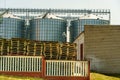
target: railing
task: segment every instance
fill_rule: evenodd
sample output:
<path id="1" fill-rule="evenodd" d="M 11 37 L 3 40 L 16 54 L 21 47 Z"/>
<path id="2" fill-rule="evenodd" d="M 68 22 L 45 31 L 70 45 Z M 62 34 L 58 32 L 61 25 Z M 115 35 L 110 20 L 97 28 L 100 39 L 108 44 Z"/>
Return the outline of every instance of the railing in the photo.
<path id="1" fill-rule="evenodd" d="M 90 80 L 89 76 L 90 76 L 89 66 L 89 62 L 87 61 L 79 61 L 63 60 L 46 60 L 41 56 L 0 56 L 0 74 L 12 75 L 25 76 L 37 77 L 41 77 L 45 79 L 52 80 L 67 80 L 65 79 L 72 80 Z"/>
<path id="2" fill-rule="evenodd" d="M 30 57 L 32 56 L 0 56 L 0 71 L 8 71 L 23 72 L 40 72 L 42 68 L 41 64 L 42 66 L 42 57 L 38 57 L 34 56 Z"/>
<path id="3" fill-rule="evenodd" d="M 83 77 L 88 76 L 88 61 L 64 61 L 58 60 L 60 61 L 54 60 L 46 60 L 46 67 L 45 71 L 46 69 L 46 74 L 44 75 L 49 76 L 85 76 Z"/>

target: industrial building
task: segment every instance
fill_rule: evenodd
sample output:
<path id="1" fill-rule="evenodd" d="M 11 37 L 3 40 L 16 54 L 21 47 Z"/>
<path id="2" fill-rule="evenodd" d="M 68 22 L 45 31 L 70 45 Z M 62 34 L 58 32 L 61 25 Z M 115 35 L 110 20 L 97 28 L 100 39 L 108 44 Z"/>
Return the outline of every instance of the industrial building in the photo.
<path id="1" fill-rule="evenodd" d="M 87 14 L 83 16 L 82 16 L 76 20 L 71 21 L 71 26 L 70 30 L 71 34 L 71 42 L 73 42 L 77 37 L 80 33 L 84 31 L 84 25 L 106 25 L 110 24 L 110 21 L 108 20 L 106 20 L 102 17 L 100 17 L 96 15 L 91 14 Z"/>
<path id="2" fill-rule="evenodd" d="M 87 24 L 100 24 L 98 25 L 105 24 L 110 24 L 110 17 L 111 15 L 110 10 L 106 9 L 93 9 L 89 10 L 85 9 L 10 9 L 0 8 L 0 39 L 0 64 L 3 66 L 0 66 L 0 74 L 17 75 L 33 76 L 38 77 L 42 77 L 45 79 L 51 79 L 51 80 L 55 79 L 65 80 L 67 79 L 72 80 L 76 79 L 77 80 L 90 80 L 90 72 L 89 61 L 77 61 L 76 56 L 80 57 L 76 54 L 76 44 L 72 43 L 78 35 L 79 33 L 82 34 L 81 32 L 84 31 L 84 25 Z M 106 17 L 106 19 L 105 19 L 101 17 Z M 84 60 L 86 59 L 81 59 Z"/>
<path id="3" fill-rule="evenodd" d="M 24 38 L 24 20 L 21 19 L 21 18 L 9 13 L 6 13 L 2 15 L 2 17 L 0 25 L 0 38 L 8 39 L 15 38 Z"/>
<path id="4" fill-rule="evenodd" d="M 120 73 L 120 63 L 119 65 L 120 61 L 120 36 L 119 38 L 120 32 L 120 25 L 85 25 L 85 31 L 80 34 L 76 39 L 76 40 L 73 42 L 77 44 L 77 59 L 80 60 L 90 60 L 91 64 L 91 70 L 102 73 Z"/>
<path id="5" fill-rule="evenodd" d="M 89 10 L 85 9 L 9 9 L 1 8 L 0 11 L 0 13 L 7 11 L 7 13 L 0 15 L 1 17 L 0 28 L 2 28 L 0 32 L 0 38 L 10 39 L 11 38 L 24 38 L 32 40 L 43 41 L 48 41 L 69 42 L 73 42 L 78 35 L 84 30 L 84 25 L 87 24 L 100 24 L 98 25 L 105 24 L 110 24 L 110 17 L 111 15 L 110 10 L 106 9 L 93 9 Z M 8 24 L 10 25 L 6 25 L 6 23 Z M 14 27 L 11 26 L 15 25 L 14 26 Z"/>
<path id="6" fill-rule="evenodd" d="M 62 34 L 66 33 L 67 21 L 61 18 L 57 17 L 56 16 L 49 13 L 48 13 L 42 16 L 40 16 L 34 19 L 30 20 L 30 29 L 29 27 L 30 31 L 30 40 L 45 41 L 55 41 L 62 42 L 66 42 L 66 36 Z"/>

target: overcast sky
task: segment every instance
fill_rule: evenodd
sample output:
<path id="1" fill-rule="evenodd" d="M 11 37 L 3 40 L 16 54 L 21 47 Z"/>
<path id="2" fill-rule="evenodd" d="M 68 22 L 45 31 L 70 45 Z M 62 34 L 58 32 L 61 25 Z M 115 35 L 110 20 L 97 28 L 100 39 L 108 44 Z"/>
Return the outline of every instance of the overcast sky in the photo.
<path id="1" fill-rule="evenodd" d="M 51 8 L 66 9 L 110 9 L 111 11 L 111 24 L 115 24 L 117 25 L 119 24 L 120 26 L 120 0 L 0 0 L 0 8 L 6 8 L 4 7 L 9 8 Z"/>

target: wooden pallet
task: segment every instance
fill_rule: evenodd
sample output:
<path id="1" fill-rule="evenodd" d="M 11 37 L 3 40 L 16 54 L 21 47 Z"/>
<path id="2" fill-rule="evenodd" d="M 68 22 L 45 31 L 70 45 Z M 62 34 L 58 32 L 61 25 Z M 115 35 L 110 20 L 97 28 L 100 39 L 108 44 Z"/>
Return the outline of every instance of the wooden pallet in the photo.
<path id="1" fill-rule="evenodd" d="M 43 53 L 46 59 L 58 59 L 59 53 L 59 46 L 60 46 L 58 42 L 43 42 L 43 48 L 44 46 L 43 51 Z"/>
<path id="2" fill-rule="evenodd" d="M 76 44 L 74 43 L 62 43 L 60 47 L 60 52 L 59 59 L 70 59 L 74 58 L 75 55 L 76 57 Z M 71 57 L 73 58 L 68 58 Z"/>
<path id="3" fill-rule="evenodd" d="M 5 39 L 0 39 L 0 55 L 7 55 L 8 53 L 8 41 Z"/>
<path id="4" fill-rule="evenodd" d="M 9 49 L 10 53 L 9 51 L 10 55 L 14 54 L 21 55 L 25 55 L 26 51 L 26 40 L 25 39 L 17 38 L 12 38 L 10 41 L 10 51 Z"/>
<path id="5" fill-rule="evenodd" d="M 27 44 L 27 55 L 29 55 L 38 56 L 39 54 L 39 56 L 42 55 L 43 49 L 43 44 L 39 41 L 28 41 Z"/>

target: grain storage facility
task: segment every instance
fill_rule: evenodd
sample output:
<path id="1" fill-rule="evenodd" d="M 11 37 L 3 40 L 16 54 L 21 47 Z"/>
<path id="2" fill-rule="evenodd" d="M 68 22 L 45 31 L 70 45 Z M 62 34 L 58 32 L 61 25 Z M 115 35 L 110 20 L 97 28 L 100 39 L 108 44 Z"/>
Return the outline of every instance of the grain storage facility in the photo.
<path id="1" fill-rule="evenodd" d="M 67 40 L 68 38 L 67 42 L 73 42 L 77 36 L 78 36 L 81 31 L 83 31 L 84 24 L 109 24 L 110 22 L 111 17 L 110 10 L 108 9 L 90 9 L 92 10 L 86 9 L 16 9 L 18 8 L 14 9 L 10 8 L 8 9 L 4 8 L 0 8 L 0 14 L 7 10 L 9 11 L 7 12 L 14 14 L 10 19 L 12 20 L 10 22 L 9 18 L 5 19 L 7 21 L 3 21 L 3 24 L 10 24 L 9 26 L 13 25 L 18 27 L 12 27 L 11 30 L 13 30 L 12 33 L 10 33 L 10 29 L 8 27 L 9 31 L 7 32 L 5 32 L 6 30 L 5 31 L 1 29 L 0 34 L 0 36 L 4 35 L 5 36 L 1 38 L 3 38 L 8 37 L 8 33 L 9 35 L 9 39 L 11 34 L 12 35 L 11 37 L 24 38 L 30 39 L 33 40 L 50 41 L 54 41 L 65 42 L 67 37 Z M 67 32 L 70 28 L 71 30 L 71 37 L 68 37 L 69 36 L 69 32 L 67 35 Z M 22 26 L 22 25 L 25 25 L 24 30 Z M 66 28 L 67 26 L 68 30 L 66 32 Z M 45 13 L 49 11 L 49 13 L 47 14 Z M 0 26 L 4 27 L 6 29 L 2 24 Z M 104 17 L 107 19 L 102 18 L 100 17 Z M 21 32 L 21 27 L 22 29 L 23 32 Z M 37 16 L 39 15 L 43 15 L 43 16 Z M 16 18 L 15 19 L 16 16 L 20 16 L 18 17 Z M 1 17 L 0 19 L 0 24 L 1 22 Z M 70 21 L 71 23 L 71 28 L 70 25 Z M 82 16 L 84 17 L 79 17 Z M 46 14 L 44 15 L 42 14 Z M 55 16 L 56 15 L 58 16 Z M 45 18 L 42 18 L 43 17 Z M 7 23 L 4 23 L 5 22 Z M 21 35 L 23 36 L 20 36 Z"/>
<path id="2" fill-rule="evenodd" d="M 104 25 L 102 24 L 106 25 L 111 23 L 110 22 L 109 20 L 105 20 L 105 19 L 96 15 L 91 14 L 87 14 L 81 17 L 77 20 L 75 20 L 71 21 L 71 31 L 70 29 L 71 33 L 71 42 L 73 42 L 79 34 L 83 31 L 84 31 L 84 25 Z"/>
<path id="3" fill-rule="evenodd" d="M 64 19 L 57 17 L 56 16 L 49 13 L 48 14 L 44 14 L 46 15 L 42 17 L 41 16 L 36 18 L 36 19 L 31 20 L 30 23 L 30 39 L 32 40 L 47 41 L 54 41 L 65 42 L 66 40 L 66 36 L 64 34 L 66 33 L 66 29 L 67 25 L 66 27 L 67 21 L 64 20 Z"/>
<path id="4" fill-rule="evenodd" d="M 79 56 L 79 61 L 82 57 L 83 60 L 90 60 L 91 64 L 91 70 L 103 73 L 120 73 L 120 63 L 119 65 L 120 61 L 120 36 L 119 38 L 120 32 L 120 25 L 86 25 L 85 27 L 85 31 L 78 36 L 80 37 L 76 37 L 78 38 L 73 42 L 76 43 L 77 43 L 77 49 L 78 51 L 77 56 Z"/>
<path id="5" fill-rule="evenodd" d="M 6 14 L 2 15 L 0 26 L 0 38 L 10 39 L 13 38 L 23 38 L 24 36 L 24 20 L 23 20 L 20 18 L 16 16 L 9 13 L 4 13 Z"/>
<path id="6" fill-rule="evenodd" d="M 108 17 L 109 22 L 110 20 L 110 10 L 106 9 L 105 10 L 101 9 L 102 10 L 94 9 L 90 10 L 84 9 L 10 9 L 9 7 L 9 13 L 15 14 L 12 16 L 7 17 L 8 20 L 4 21 L 4 19 L 0 21 L 1 25 L 5 22 L 8 22 L 3 25 L 9 24 L 9 26 L 2 27 L 0 26 L 1 29 L 6 29 L 0 31 L 0 34 L 5 33 L 5 34 L 0 41 L 0 66 L 0 74 L 13 75 L 17 76 L 17 75 L 21 76 L 25 76 L 40 77 L 44 79 L 59 80 L 67 80 L 65 79 L 71 80 L 75 80 L 73 79 L 80 80 L 90 80 L 90 68 L 89 61 L 82 61 L 86 59 L 84 59 L 84 54 L 81 57 L 83 58 L 81 62 L 81 60 L 76 60 L 76 44 L 74 43 L 65 42 L 67 37 L 66 32 L 66 28 L 70 27 L 70 22 L 78 19 L 80 15 L 84 15 L 90 13 L 95 15 L 99 15 Z M 6 8 L 0 8 L 0 13 L 1 13 L 7 10 Z M 84 53 L 84 48 L 84 44 L 81 44 L 81 49 L 82 49 L 81 53 Z M 2 39 L 6 37 L 6 35 L 10 35 L 13 34 L 7 39 Z M 42 16 L 37 16 L 42 14 L 46 14 Z M 13 16 L 16 15 L 20 17 L 20 18 Z M 9 18 L 13 20 L 9 21 Z M 25 24 L 25 27 L 21 26 Z M 17 36 L 15 35 L 21 35 L 19 36 L 15 37 Z M 28 39 L 23 39 L 25 37 Z M 48 12 L 49 10 L 49 13 L 45 13 Z M 13 27 L 16 26 L 17 24 L 17 27 Z M 9 28 L 10 25 L 10 30 Z"/>

